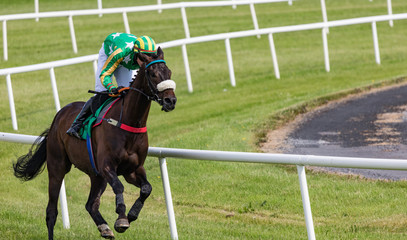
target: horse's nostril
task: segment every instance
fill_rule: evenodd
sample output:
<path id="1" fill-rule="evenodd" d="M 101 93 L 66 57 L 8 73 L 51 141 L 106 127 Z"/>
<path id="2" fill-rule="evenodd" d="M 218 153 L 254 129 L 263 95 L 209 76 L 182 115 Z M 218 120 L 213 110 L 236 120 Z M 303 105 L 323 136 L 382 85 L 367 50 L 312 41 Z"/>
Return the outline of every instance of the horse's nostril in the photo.
<path id="1" fill-rule="evenodd" d="M 175 98 L 165 98 L 164 101 L 166 104 L 175 105 L 177 101 L 177 99 Z"/>

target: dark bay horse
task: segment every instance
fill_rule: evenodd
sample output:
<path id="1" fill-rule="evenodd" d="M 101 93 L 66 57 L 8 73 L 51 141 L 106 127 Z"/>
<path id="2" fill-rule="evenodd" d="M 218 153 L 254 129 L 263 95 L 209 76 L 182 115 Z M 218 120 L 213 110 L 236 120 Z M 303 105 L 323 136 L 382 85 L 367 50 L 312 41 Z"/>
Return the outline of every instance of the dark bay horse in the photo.
<path id="1" fill-rule="evenodd" d="M 99 211 L 100 198 L 109 183 L 116 197 L 116 212 L 118 216 L 114 226 L 116 232 L 123 232 L 130 227 L 130 223 L 137 219 L 146 198 L 150 195 L 152 188 L 147 179 L 143 165 L 147 155 L 148 147 L 148 137 L 146 132 L 139 133 L 129 132 L 118 127 L 105 122 L 92 130 L 92 142 L 95 159 L 96 171 L 92 168 L 87 151 L 86 142 L 66 134 L 67 130 L 83 106 L 84 102 L 74 102 L 61 109 L 56 115 L 50 128 L 43 133 L 32 147 L 28 154 L 21 156 L 13 166 L 15 176 L 25 181 L 33 179 L 45 168 L 45 161 L 48 170 L 49 184 L 49 200 L 46 212 L 46 222 L 48 230 L 48 238 L 53 240 L 53 231 L 57 216 L 57 203 L 61 185 L 65 175 L 70 171 L 72 164 L 90 177 L 91 185 L 89 197 L 85 207 L 94 221 L 103 238 L 114 239 L 113 233 Z M 157 54 L 152 56 L 141 53 L 137 61 L 141 67 L 136 78 L 131 84 L 127 95 L 117 101 L 104 118 L 120 119 L 123 124 L 139 129 L 146 127 L 147 120 L 152 100 L 157 101 L 165 112 L 174 110 L 177 98 L 174 93 L 175 83 L 171 80 L 171 72 L 165 63 L 162 49 L 158 48 Z M 117 176 L 122 175 L 127 182 L 140 188 L 140 195 L 126 216 L 126 208 L 123 197 L 124 187 Z"/>

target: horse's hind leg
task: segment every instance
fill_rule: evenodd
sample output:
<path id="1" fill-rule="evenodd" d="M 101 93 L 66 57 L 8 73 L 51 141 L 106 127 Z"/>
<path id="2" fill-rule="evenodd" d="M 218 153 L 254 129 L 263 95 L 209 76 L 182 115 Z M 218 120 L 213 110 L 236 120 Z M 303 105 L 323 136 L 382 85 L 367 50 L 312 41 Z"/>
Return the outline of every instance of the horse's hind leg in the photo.
<path id="1" fill-rule="evenodd" d="M 145 170 L 143 166 L 140 166 L 135 172 L 129 175 L 125 176 L 126 181 L 138 187 L 140 187 L 140 195 L 130 210 L 128 214 L 128 219 L 130 223 L 138 218 L 138 216 L 140 212 L 144 205 L 145 200 L 148 198 L 152 190 L 152 186 L 151 185 L 147 180 Z"/>
<path id="2" fill-rule="evenodd" d="M 57 207 L 58 197 L 60 189 L 62 182 L 62 180 L 50 177 L 49 180 L 49 198 L 48 205 L 46 211 L 46 222 L 48 230 L 48 236 L 49 240 L 53 239 L 53 232 L 56 221 L 56 220 L 58 213 Z"/>
<path id="3" fill-rule="evenodd" d="M 46 211 L 46 222 L 48 230 L 48 235 L 49 239 L 53 239 L 53 232 L 58 212 L 57 208 L 58 202 L 58 198 L 60 191 L 61 185 L 65 175 L 70 170 L 71 164 L 66 161 L 63 161 L 67 158 L 61 157 L 55 158 L 55 155 L 49 152 L 48 150 L 47 155 L 47 165 L 49 180 L 49 198 L 48 205 Z"/>
<path id="4" fill-rule="evenodd" d="M 99 231 L 100 231 L 102 237 L 110 239 L 114 239 L 114 235 L 112 230 L 111 230 L 107 224 L 107 223 L 103 218 L 99 210 L 100 202 L 101 195 L 102 195 L 106 188 L 107 184 L 106 180 L 99 176 L 95 176 L 90 178 L 91 180 L 91 188 L 88 200 L 86 204 L 86 209 L 89 213 L 97 226 Z"/>

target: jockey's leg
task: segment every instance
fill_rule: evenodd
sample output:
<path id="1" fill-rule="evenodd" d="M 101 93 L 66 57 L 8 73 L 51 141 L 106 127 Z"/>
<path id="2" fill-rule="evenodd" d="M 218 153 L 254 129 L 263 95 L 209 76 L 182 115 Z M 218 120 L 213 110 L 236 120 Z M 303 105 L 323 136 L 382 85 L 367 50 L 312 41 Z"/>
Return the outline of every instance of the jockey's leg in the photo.
<path id="1" fill-rule="evenodd" d="M 78 132 L 83 127 L 83 123 L 89 115 L 91 112 L 92 100 L 93 102 L 94 97 L 91 97 L 84 105 L 73 123 L 66 133 L 71 136 L 77 137 L 77 138 L 81 139 Z"/>

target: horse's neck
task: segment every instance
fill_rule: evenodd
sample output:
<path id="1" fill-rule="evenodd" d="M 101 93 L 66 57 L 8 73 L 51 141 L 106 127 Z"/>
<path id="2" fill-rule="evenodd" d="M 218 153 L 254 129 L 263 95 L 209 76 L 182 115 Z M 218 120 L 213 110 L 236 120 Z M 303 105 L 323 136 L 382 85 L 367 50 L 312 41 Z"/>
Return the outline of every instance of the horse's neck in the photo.
<path id="1" fill-rule="evenodd" d="M 138 92 L 133 90 L 129 90 L 126 97 L 122 100 L 124 101 L 123 106 L 123 113 L 122 122 L 128 125 L 135 127 L 145 127 L 147 120 L 151 104 L 151 101 L 144 96 Z M 138 73 L 142 75 L 136 77 L 131 87 L 133 87 L 144 91 L 143 86 L 144 79 L 144 74 Z"/>

